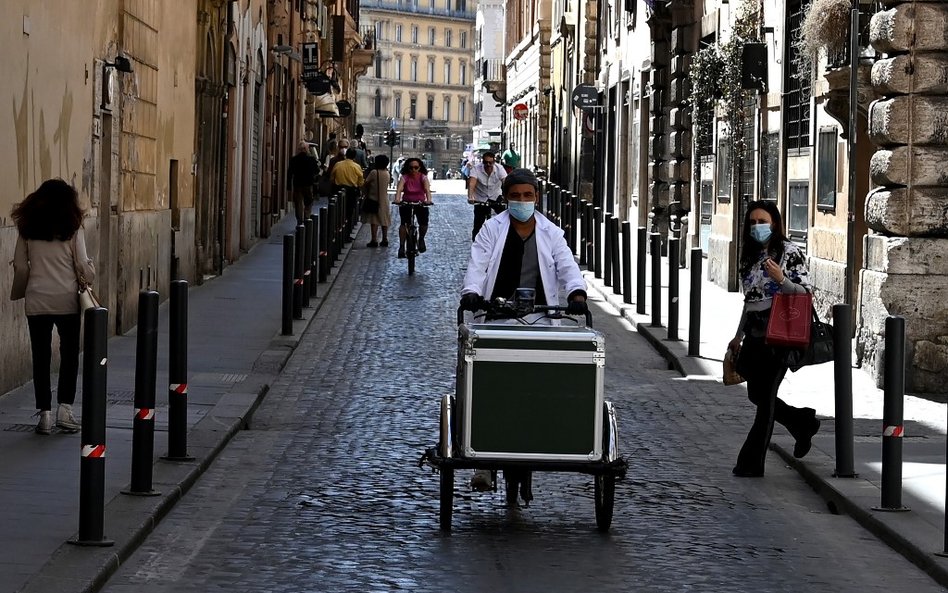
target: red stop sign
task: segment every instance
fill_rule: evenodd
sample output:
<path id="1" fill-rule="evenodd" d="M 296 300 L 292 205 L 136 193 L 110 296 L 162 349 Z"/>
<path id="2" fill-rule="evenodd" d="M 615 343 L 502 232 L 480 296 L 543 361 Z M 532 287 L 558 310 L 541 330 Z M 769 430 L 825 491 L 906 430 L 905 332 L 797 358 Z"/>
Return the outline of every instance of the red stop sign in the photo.
<path id="1" fill-rule="evenodd" d="M 528 106 L 524 103 L 519 103 L 514 105 L 512 109 L 513 117 L 517 120 L 526 120 L 528 116 L 529 110 Z"/>

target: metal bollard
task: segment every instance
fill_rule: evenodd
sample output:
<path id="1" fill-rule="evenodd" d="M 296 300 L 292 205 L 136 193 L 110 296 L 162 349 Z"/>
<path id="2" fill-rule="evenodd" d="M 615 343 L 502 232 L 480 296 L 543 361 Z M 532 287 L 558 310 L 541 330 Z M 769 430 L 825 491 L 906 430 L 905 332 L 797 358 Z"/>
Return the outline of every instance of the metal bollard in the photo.
<path id="1" fill-rule="evenodd" d="M 668 299 L 668 320 L 667 339 L 672 340 L 679 340 L 678 334 L 679 326 L 679 245 L 680 239 L 672 236 L 668 240 L 668 260 L 669 276 Z"/>
<path id="2" fill-rule="evenodd" d="M 578 253 L 577 244 L 577 239 L 579 231 L 578 222 L 579 202 L 577 197 L 569 191 L 564 192 L 565 196 L 568 220 L 568 232 L 569 236 L 568 241 L 571 249 L 574 255 Z"/>
<path id="3" fill-rule="evenodd" d="M 651 327 L 661 327 L 661 240 L 660 233 L 650 233 L 651 278 L 652 285 L 651 290 Z"/>
<path id="4" fill-rule="evenodd" d="M 625 220 L 622 224 L 622 269 L 623 277 L 622 281 L 623 295 L 623 302 L 626 304 L 632 304 L 632 272 L 631 249 L 631 222 Z"/>
<path id="5" fill-rule="evenodd" d="M 904 511 L 908 509 L 902 505 L 902 455 L 904 386 L 905 319 L 899 316 L 888 316 L 885 322 L 884 400 L 883 408 L 883 442 L 881 476 L 882 485 L 881 505 L 873 510 L 888 511 Z"/>
<path id="6" fill-rule="evenodd" d="M 169 332 L 169 373 L 168 452 L 162 459 L 173 461 L 186 461 L 195 459 L 187 454 L 187 404 L 188 384 L 187 369 L 188 347 L 188 283 L 182 279 L 171 282 L 170 289 Z"/>
<path id="7" fill-rule="evenodd" d="M 593 269 L 595 278 L 602 278 L 602 234 L 603 212 L 600 206 L 593 209 L 593 229 L 591 234 L 593 238 Z"/>
<path id="8" fill-rule="evenodd" d="M 318 288 L 320 263 L 320 239 L 321 235 L 320 228 L 320 220 L 319 215 L 315 213 L 311 215 L 311 231 L 306 234 L 312 237 L 308 254 L 308 261 L 310 265 L 310 297 L 314 298 L 318 296 Z"/>
<path id="9" fill-rule="evenodd" d="M 580 200 L 579 205 L 579 264 L 588 266 L 587 257 L 588 252 L 587 247 L 587 233 L 589 225 L 587 223 L 587 214 L 589 203 L 585 200 Z"/>
<path id="10" fill-rule="evenodd" d="M 98 307 L 85 311 L 84 316 L 83 361 L 82 384 L 83 401 L 79 496 L 79 530 L 75 540 L 68 540 L 71 544 L 83 546 L 111 546 L 115 542 L 104 537 L 105 456 L 106 444 L 106 411 L 108 312 L 105 308 Z"/>
<path id="11" fill-rule="evenodd" d="M 305 309 L 310 307 L 310 298 L 312 290 L 312 272 L 313 262 L 312 258 L 313 238 L 313 221 L 309 218 L 304 220 L 303 230 L 304 228 L 304 246 L 301 255 L 303 270 L 302 276 L 303 280 L 302 305 Z"/>
<path id="12" fill-rule="evenodd" d="M 282 327 L 281 334 L 285 336 L 293 335 L 293 302 L 294 280 L 293 276 L 295 261 L 294 253 L 295 247 L 295 238 L 293 234 L 285 234 L 283 244 L 283 265 L 282 288 Z"/>
<path id="13" fill-rule="evenodd" d="M 303 305 L 304 283 L 303 276 L 304 272 L 305 244 L 305 228 L 302 224 L 296 227 L 294 250 L 294 277 L 293 300 L 293 315 L 294 319 L 303 319 Z"/>
<path id="14" fill-rule="evenodd" d="M 328 211 L 329 217 L 327 223 L 327 235 L 328 253 L 329 267 L 334 267 L 338 256 L 337 241 L 338 235 L 337 228 L 338 212 L 339 208 L 335 198 L 330 198 L 329 202 Z"/>
<path id="15" fill-rule="evenodd" d="M 854 470 L 854 440 L 853 417 L 852 372 L 852 306 L 847 304 L 838 304 L 833 306 L 834 370 L 835 402 L 835 448 L 836 466 L 833 476 L 838 477 L 856 477 Z"/>
<path id="16" fill-rule="evenodd" d="M 646 313 L 646 264 L 647 242 L 647 231 L 646 227 L 638 227 L 637 232 L 636 298 L 636 313 L 642 315 Z"/>
<path id="17" fill-rule="evenodd" d="M 329 226 L 329 222 L 330 216 L 328 207 L 320 207 L 318 237 L 319 249 L 318 276 L 320 284 L 327 281 L 329 273 L 330 261 L 329 251 L 330 247 Z"/>
<path id="18" fill-rule="evenodd" d="M 139 292 L 133 426 L 132 445 L 131 480 L 129 488 L 122 494 L 145 496 L 155 496 L 161 494 L 153 489 L 154 439 L 158 337 L 158 315 L 159 293 L 150 290 Z"/>
<path id="19" fill-rule="evenodd" d="M 619 218 L 613 215 L 609 220 L 610 228 L 612 239 L 612 266 L 613 294 L 618 295 L 622 294 L 623 279 L 621 277 L 620 243 L 619 226 Z"/>
<path id="20" fill-rule="evenodd" d="M 612 286 L 612 249 L 614 244 L 612 240 L 612 212 L 606 212 L 605 219 L 605 242 L 603 245 L 602 255 L 604 260 L 602 267 L 602 284 L 605 286 Z"/>
<path id="21" fill-rule="evenodd" d="M 691 249 L 690 301 L 689 324 L 689 335 L 688 356 L 700 356 L 701 312 L 702 277 L 703 255 L 701 247 Z"/>

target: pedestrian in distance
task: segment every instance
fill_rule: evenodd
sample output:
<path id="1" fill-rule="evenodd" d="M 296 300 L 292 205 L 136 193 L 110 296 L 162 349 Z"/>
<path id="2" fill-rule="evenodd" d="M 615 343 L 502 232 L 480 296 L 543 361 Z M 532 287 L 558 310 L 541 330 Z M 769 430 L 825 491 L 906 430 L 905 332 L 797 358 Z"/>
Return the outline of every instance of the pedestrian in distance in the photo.
<path id="1" fill-rule="evenodd" d="M 421 158 L 411 157 L 405 160 L 401 169 L 393 203 L 399 206 L 400 223 L 399 232 L 399 243 L 398 258 L 406 258 L 405 243 L 407 236 L 407 228 L 412 215 L 412 208 L 402 203 L 422 203 L 428 205 L 432 204 L 431 190 L 426 168 Z M 426 253 L 426 244 L 425 239 L 429 225 L 429 216 L 426 208 L 415 209 L 415 214 L 418 224 L 418 253 Z"/>
<path id="2" fill-rule="evenodd" d="M 391 222 L 390 206 L 387 198 L 390 181 L 388 170 L 389 160 L 387 156 L 380 154 L 374 157 L 373 166 L 365 177 L 365 182 L 363 187 L 364 201 L 368 202 L 373 201 L 377 203 L 374 213 L 368 211 L 373 208 L 364 208 L 361 221 L 370 225 L 371 233 L 371 238 L 367 246 L 371 248 L 388 246 L 387 232 Z M 381 231 L 381 241 L 377 242 L 379 228 Z"/>
<path id="3" fill-rule="evenodd" d="M 310 154 L 309 145 L 304 141 L 299 141 L 297 154 L 290 158 L 287 177 L 287 189 L 292 191 L 292 197 L 298 225 L 302 225 L 310 216 L 314 199 L 313 194 L 313 189 L 320 172 L 320 165 L 318 160 Z"/>
<path id="4" fill-rule="evenodd" d="M 474 241 L 485 220 L 490 217 L 492 211 L 498 213 L 504 209 L 497 199 L 501 193 L 501 186 L 508 173 L 502 168 L 496 166 L 496 158 L 493 152 L 488 151 L 483 153 L 481 163 L 470 168 L 467 184 L 468 203 L 474 205 L 474 217 L 472 233 L 472 241 Z"/>
<path id="5" fill-rule="evenodd" d="M 328 164 L 326 173 L 331 175 L 332 171 L 336 164 L 345 160 L 347 151 L 350 147 L 350 141 L 344 138 L 337 141 L 337 151 L 333 157 L 330 160 Z"/>
<path id="6" fill-rule="evenodd" d="M 347 148 L 345 155 L 345 159 L 335 164 L 330 175 L 333 194 L 341 190 L 345 193 L 345 200 L 344 211 L 348 220 L 354 220 L 357 213 L 357 206 L 361 189 L 364 183 L 364 175 L 363 168 L 356 161 L 356 148 Z"/>
<path id="7" fill-rule="evenodd" d="M 51 382 L 52 332 L 54 325 L 59 335 L 60 366 L 58 379 L 56 426 L 67 432 L 76 432 L 82 427 L 73 412 L 79 363 L 81 317 L 78 293 L 81 284 L 91 285 L 95 275 L 93 263 L 87 254 L 82 224 L 84 214 L 79 204 L 78 194 L 74 187 L 61 179 L 51 179 L 44 182 L 12 210 L 12 218 L 18 230 L 13 262 L 14 276 L 11 294 L 11 300 L 25 299 L 25 310 L 31 345 L 35 402 L 39 420 L 34 432 L 45 435 L 50 434 L 53 426 Z"/>
<path id="8" fill-rule="evenodd" d="M 778 397 L 779 387 L 788 369 L 789 349 L 766 344 L 765 337 L 773 299 L 776 293 L 803 293 L 808 291 L 809 283 L 805 256 L 798 247 L 785 236 L 781 214 L 774 203 L 766 201 L 750 202 L 743 221 L 741 253 L 739 267 L 744 303 L 743 311 L 736 335 L 727 346 L 735 356 L 738 373 L 747 380 L 748 399 L 756 406 L 755 419 L 740 451 L 732 474 L 741 477 L 763 477 L 765 461 L 775 421 L 785 426 L 795 439 L 794 456 L 801 459 L 811 449 L 811 440 L 821 424 L 813 408 L 797 408 L 789 405 Z"/>
<path id="9" fill-rule="evenodd" d="M 515 149 L 515 143 L 510 142 L 507 150 L 501 155 L 501 161 L 508 173 L 514 169 L 520 168 L 521 164 L 521 155 Z"/>
<path id="10" fill-rule="evenodd" d="M 569 315 L 584 315 L 587 311 L 586 283 L 560 228 L 535 210 L 539 197 L 539 182 L 531 171 L 517 168 L 505 177 L 502 186 L 503 195 L 508 204 L 508 209 L 486 222 L 473 243 L 461 292 L 460 307 L 465 310 L 475 311 L 482 308 L 484 299 L 512 298 L 517 288 L 535 288 L 537 305 L 558 305 L 565 300 Z M 471 490 L 482 491 L 493 488 L 490 470 L 476 470 L 470 482 Z M 505 470 L 505 479 L 522 484 L 529 484 L 529 472 L 521 470 Z M 521 487 L 521 496 L 527 503 L 532 495 Z"/>

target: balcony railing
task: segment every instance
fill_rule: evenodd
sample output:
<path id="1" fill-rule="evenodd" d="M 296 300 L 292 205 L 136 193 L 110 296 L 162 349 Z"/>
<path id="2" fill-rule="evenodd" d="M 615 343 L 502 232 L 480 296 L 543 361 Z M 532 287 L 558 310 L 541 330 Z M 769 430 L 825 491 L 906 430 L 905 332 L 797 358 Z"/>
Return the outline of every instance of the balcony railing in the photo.
<path id="1" fill-rule="evenodd" d="M 475 12 L 468 10 L 455 10 L 444 8 L 435 8 L 428 6 L 420 6 L 417 1 L 409 0 L 361 0 L 361 8 L 366 9 L 389 10 L 395 11 L 446 17 L 470 20 L 475 19 Z"/>
<path id="2" fill-rule="evenodd" d="M 483 60 L 481 64 L 481 73 L 483 82 L 499 82 L 506 81 L 506 68 L 502 59 L 496 58 Z"/>

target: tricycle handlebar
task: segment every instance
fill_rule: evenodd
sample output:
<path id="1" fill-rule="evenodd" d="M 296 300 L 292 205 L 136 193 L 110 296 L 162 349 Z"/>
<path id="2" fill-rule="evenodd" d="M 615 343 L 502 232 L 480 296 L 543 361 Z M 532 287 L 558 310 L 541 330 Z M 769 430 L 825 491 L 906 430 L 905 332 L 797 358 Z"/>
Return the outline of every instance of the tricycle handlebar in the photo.
<path id="1" fill-rule="evenodd" d="M 563 315 L 569 307 L 558 305 L 534 305 L 530 311 L 519 310 L 514 303 L 505 299 L 497 299 L 493 301 L 483 301 L 481 308 L 485 314 L 497 319 L 519 319 L 534 313 L 559 313 L 559 315 L 546 315 L 546 317 L 558 319 L 565 316 L 574 319 L 572 315 Z M 468 310 L 460 305 L 457 310 L 457 325 L 461 325 L 464 320 L 464 311 Z M 587 327 L 592 327 L 592 313 L 587 309 L 584 314 L 585 322 Z"/>

